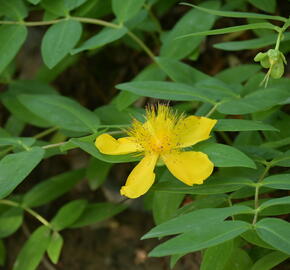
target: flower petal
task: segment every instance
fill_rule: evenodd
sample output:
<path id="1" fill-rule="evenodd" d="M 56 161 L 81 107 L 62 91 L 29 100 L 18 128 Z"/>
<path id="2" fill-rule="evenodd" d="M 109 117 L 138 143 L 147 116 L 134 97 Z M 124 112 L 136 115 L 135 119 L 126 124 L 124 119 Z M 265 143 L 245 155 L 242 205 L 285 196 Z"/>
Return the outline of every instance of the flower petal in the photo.
<path id="1" fill-rule="evenodd" d="M 202 184 L 204 180 L 210 176 L 213 170 L 214 166 L 212 162 L 209 159 L 207 155 L 201 152 L 196 152 L 192 151 L 184 152 L 175 151 L 175 152 L 167 154 L 161 156 L 164 162 L 171 173 L 178 179 L 188 185 L 198 184 Z"/>
<path id="2" fill-rule="evenodd" d="M 117 140 L 110 135 L 108 134 L 102 134 L 96 138 L 95 145 L 101 153 L 111 155 L 119 155 L 131 153 L 141 151 L 144 149 L 138 144 L 130 137 L 124 137 Z"/>
<path id="3" fill-rule="evenodd" d="M 195 144 L 201 141 L 208 139 L 211 131 L 215 124 L 216 124 L 217 120 L 212 119 L 204 117 L 194 116 L 189 116 L 178 122 L 176 126 L 176 130 L 178 138 L 178 147 L 183 148 L 183 147 L 187 147 Z"/>
<path id="4" fill-rule="evenodd" d="M 130 198 L 136 198 L 146 193 L 153 183 L 155 178 L 154 168 L 156 164 L 158 157 L 158 155 L 154 154 L 148 154 L 142 159 L 129 175 L 127 180 L 125 186 L 122 187 L 120 193 Z"/>

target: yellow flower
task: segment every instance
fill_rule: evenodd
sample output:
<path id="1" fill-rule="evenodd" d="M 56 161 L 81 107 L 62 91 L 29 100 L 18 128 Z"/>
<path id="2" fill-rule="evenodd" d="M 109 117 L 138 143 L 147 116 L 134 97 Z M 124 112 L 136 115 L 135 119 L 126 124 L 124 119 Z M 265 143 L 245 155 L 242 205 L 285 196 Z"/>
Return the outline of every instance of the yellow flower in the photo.
<path id="1" fill-rule="evenodd" d="M 151 107 L 146 110 L 146 120 L 143 124 L 134 118 L 132 126 L 127 132 L 128 136 L 117 140 L 108 134 L 102 134 L 96 138 L 95 144 L 101 153 L 111 155 L 119 155 L 137 152 L 145 156 L 143 158 L 130 174 L 125 185 L 121 189 L 121 194 L 131 198 L 136 198 L 146 193 L 153 183 L 155 178 L 154 169 L 156 164 L 159 159 L 163 161 L 171 173 L 178 179 L 188 185 L 198 184 L 202 184 L 205 179 L 211 175 L 214 165 L 209 159 L 207 155 L 201 152 L 187 151 L 182 151 L 182 149 L 193 145 L 201 141 L 208 139 L 209 135 L 217 120 L 210 119 L 205 117 L 191 116 L 185 117 L 184 115 L 178 116 L 166 105 L 158 105 L 157 108 Z"/>

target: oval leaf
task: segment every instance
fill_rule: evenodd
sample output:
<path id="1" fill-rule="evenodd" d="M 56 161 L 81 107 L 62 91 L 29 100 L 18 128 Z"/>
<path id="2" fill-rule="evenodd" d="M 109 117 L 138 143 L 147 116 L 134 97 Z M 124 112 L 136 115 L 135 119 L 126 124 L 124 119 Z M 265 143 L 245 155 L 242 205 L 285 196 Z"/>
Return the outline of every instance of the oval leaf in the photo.
<path id="1" fill-rule="evenodd" d="M 58 263 L 58 262 L 62 248 L 63 244 L 64 241 L 62 237 L 58 232 L 54 232 L 51 237 L 49 245 L 47 249 L 47 253 L 50 259 L 54 264 Z"/>
<path id="2" fill-rule="evenodd" d="M 145 1 L 146 0 L 112 0 L 112 8 L 115 15 L 116 15 L 119 22 L 122 23 L 128 20 L 137 14 L 143 5 Z"/>
<path id="3" fill-rule="evenodd" d="M 23 198 L 23 204 L 29 207 L 37 207 L 46 204 L 62 195 L 67 192 L 78 182 L 85 176 L 85 169 L 75 170 L 71 171 L 55 176 L 44 181 L 35 186 L 26 193 Z"/>
<path id="4" fill-rule="evenodd" d="M 68 227 L 76 221 L 80 216 L 83 212 L 87 204 L 87 200 L 76 200 L 70 202 L 66 204 L 60 209 L 52 220 L 51 223 L 54 229 L 58 231 L 63 230 L 63 229 Z"/>
<path id="5" fill-rule="evenodd" d="M 235 119 L 218 119 L 218 121 L 215 127 L 214 126 L 214 130 L 221 131 L 247 131 L 258 130 L 262 130 L 279 131 L 279 130 L 270 125 L 266 124 L 260 121 L 249 120 Z"/>
<path id="6" fill-rule="evenodd" d="M 44 156 L 44 150 L 38 147 L 34 147 L 27 151 L 14 154 L 10 154 L 4 157 L 0 162 L 0 197 L 1 199 L 9 195 L 28 175 L 38 164 Z"/>
<path id="7" fill-rule="evenodd" d="M 229 216 L 237 214 L 245 213 L 249 213 L 251 210 L 251 208 L 243 206 L 232 206 L 234 207 L 220 208 L 210 208 L 197 210 L 187 214 L 182 215 L 161 224 L 152 229 L 146 234 L 141 239 L 145 239 L 157 237 L 162 237 L 181 233 L 190 232 L 196 228 L 200 228 L 200 229 L 205 227 L 209 224 L 214 224 L 219 223 Z"/>
<path id="8" fill-rule="evenodd" d="M 63 96 L 51 95 L 20 95 L 19 98 L 20 102 L 28 109 L 34 113 L 37 114 L 48 121 L 53 125 L 59 126 L 60 128 L 73 131 L 84 132 L 96 132 L 98 127 L 99 121 L 98 117 L 92 112 L 85 108 L 75 101 L 69 98 Z"/>
<path id="9" fill-rule="evenodd" d="M 80 22 L 72 20 L 65 20 L 53 25 L 48 29 L 43 38 L 41 46 L 41 51 L 44 62 L 49 68 L 52 68 L 60 62 L 70 51 L 76 44 L 79 40 L 82 32 L 82 27 Z"/>
<path id="10" fill-rule="evenodd" d="M 19 254 L 18 255 L 13 267 L 13 270 L 35 270 L 41 261 L 44 254 L 49 244 L 50 240 L 50 231 L 48 227 L 42 226 L 41 226 L 33 232 L 27 241 L 22 248 Z"/>
<path id="11" fill-rule="evenodd" d="M 75 228 L 76 228 L 94 224 L 105 220 L 121 212 L 127 208 L 127 206 L 123 204 L 103 203 L 97 203 L 93 204 L 89 204 L 84 211 L 77 221 L 70 227 Z"/>
<path id="12" fill-rule="evenodd" d="M 17 231 L 17 229 L 21 226 L 23 219 L 23 210 L 19 208 L 14 208 L 14 207 L 7 210 L 3 213 L 1 214 L 0 219 L 0 225 L 1 223 L 0 230 L 0 238 L 3 238 L 8 236 L 12 234 Z"/>
<path id="13" fill-rule="evenodd" d="M 263 240 L 274 247 L 278 250 L 290 255 L 290 223 L 287 222 L 281 219 L 273 218 L 267 218 L 260 220 L 256 225 L 256 229 L 258 234 L 261 238 Z"/>
<path id="14" fill-rule="evenodd" d="M 21 25 L 4 25 L 0 26 L 0 55 L 1 59 L 0 64 L 0 75 L 2 72 L 7 66 L 15 56 L 19 50 L 26 39 L 27 35 L 27 29 L 25 26 Z"/>
<path id="15" fill-rule="evenodd" d="M 225 221 L 218 223 L 209 223 L 205 226 L 196 226 L 192 228 L 192 231 L 187 232 L 167 241 L 153 249 L 149 254 L 149 256 L 158 257 L 175 254 L 194 252 L 199 250 L 217 245 L 234 238 L 251 228 L 251 225 L 245 222 L 239 221 Z"/>
<path id="16" fill-rule="evenodd" d="M 249 158 L 249 157 L 239 150 L 231 146 L 222 144 L 213 143 L 211 144 L 206 144 L 195 147 L 199 150 L 207 154 L 216 167 L 241 167 L 256 168 L 256 166 L 253 160 Z"/>

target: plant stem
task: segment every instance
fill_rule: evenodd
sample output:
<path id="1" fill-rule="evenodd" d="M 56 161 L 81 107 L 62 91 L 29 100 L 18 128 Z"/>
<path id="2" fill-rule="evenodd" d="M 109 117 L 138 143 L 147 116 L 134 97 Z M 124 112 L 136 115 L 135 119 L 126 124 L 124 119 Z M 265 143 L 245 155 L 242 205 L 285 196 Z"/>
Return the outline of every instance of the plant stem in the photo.
<path id="1" fill-rule="evenodd" d="M 55 24 L 62 21 L 67 20 L 65 19 L 55 19 L 57 20 L 43 21 L 28 22 L 22 21 L 0 21 L 0 24 L 13 25 L 17 25 L 34 26 L 43 26 L 48 25 Z"/>
<path id="2" fill-rule="evenodd" d="M 103 20 L 90 18 L 82 17 L 70 17 L 70 19 L 78 21 L 83 23 L 94 24 L 108 27 L 118 29 L 122 27 L 122 25 L 120 25 L 108 22 Z"/>
<path id="3" fill-rule="evenodd" d="M 46 136 L 47 135 L 53 132 L 58 130 L 59 128 L 55 126 L 55 127 L 50 128 L 33 136 L 33 138 L 38 139 L 39 139 Z"/>
<path id="4" fill-rule="evenodd" d="M 276 40 L 275 50 L 279 50 L 280 43 L 283 35 L 283 30 L 281 29 L 278 34 L 277 41 Z"/>
<path id="5" fill-rule="evenodd" d="M 261 183 L 267 174 L 270 168 L 271 168 L 271 164 L 269 163 L 268 163 L 265 168 L 263 172 L 257 182 L 257 184 L 255 190 L 254 202 L 255 212 L 254 217 L 252 223 L 253 225 L 256 224 L 258 216 L 259 200 L 259 191 L 260 187 L 259 183 Z"/>
<path id="6" fill-rule="evenodd" d="M 55 24 L 62 21 L 69 20 L 75 20 L 84 23 L 99 25 L 112 28 L 118 29 L 122 27 L 122 25 L 116 24 L 102 20 L 98 19 L 82 17 L 78 17 L 70 16 L 65 18 L 47 21 L 37 21 L 33 22 L 17 21 L 0 21 L 0 25 L 3 24 L 9 24 L 31 26 L 39 26 Z M 144 50 L 151 59 L 155 62 L 155 56 L 154 54 L 141 39 L 132 32 L 128 30 L 128 35 Z"/>
<path id="7" fill-rule="evenodd" d="M 52 229 L 52 227 L 50 223 L 47 220 L 32 209 L 14 201 L 3 199 L 1 201 L 0 199 L 0 204 L 8 205 L 13 207 L 17 207 L 22 209 L 29 213 L 31 215 L 44 225 Z"/>
<path id="8" fill-rule="evenodd" d="M 49 144 L 42 147 L 43 149 L 47 149 L 57 147 L 62 145 L 66 143 L 67 142 L 59 142 L 61 143 Z"/>
<path id="9" fill-rule="evenodd" d="M 205 116 L 205 117 L 209 117 L 214 113 L 217 108 L 219 104 L 220 103 L 216 103 Z"/>
<path id="10" fill-rule="evenodd" d="M 155 56 L 154 54 L 140 38 L 132 32 L 130 31 L 129 30 L 127 34 L 141 47 L 154 62 L 157 60 L 155 60 Z"/>
<path id="11" fill-rule="evenodd" d="M 50 228 L 52 228 L 51 224 L 44 218 L 36 212 L 30 208 L 23 206 L 19 206 L 35 218 L 41 223 L 46 226 Z"/>

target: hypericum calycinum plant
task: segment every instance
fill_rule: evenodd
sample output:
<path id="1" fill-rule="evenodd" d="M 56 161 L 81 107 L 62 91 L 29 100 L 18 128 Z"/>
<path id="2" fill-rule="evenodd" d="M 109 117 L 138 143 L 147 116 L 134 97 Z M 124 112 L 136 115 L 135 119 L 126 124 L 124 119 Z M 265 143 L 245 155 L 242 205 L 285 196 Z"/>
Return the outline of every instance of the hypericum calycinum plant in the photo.
<path id="1" fill-rule="evenodd" d="M 170 256 L 170 266 L 177 270 L 185 268 L 183 256 L 196 251 L 198 256 L 190 258 L 198 270 L 253 270 L 288 269 L 290 253 L 290 183 L 289 76 L 286 64 L 290 45 L 288 1 L 265 0 L 209 1 L 192 0 L 193 4 L 179 5 L 178 1 L 158 0 L 0 0 L 0 260 L 4 269 L 20 270 L 51 269 L 65 270 L 71 265 L 85 265 L 82 260 L 89 261 L 98 270 L 100 259 L 111 270 L 109 262 L 116 264 L 109 240 L 104 233 L 102 240 L 109 248 L 90 250 L 86 240 L 98 242 L 97 231 L 110 218 L 115 218 L 120 226 L 109 226 L 123 245 L 119 250 L 128 244 L 121 231 L 123 218 L 140 218 L 142 226 L 143 239 L 167 237 L 151 250 L 146 247 L 156 245 L 156 240 L 148 245 L 136 243 L 141 239 L 131 239 L 132 247 L 141 247 L 144 268 L 149 269 L 151 259 L 163 270 L 164 260 L 144 258 Z M 79 239 L 78 230 L 66 230 L 81 227 L 83 236 L 96 229 L 95 240 L 84 236 L 77 246 L 70 246 L 68 239 Z M 129 248 L 116 257 L 125 256 L 133 268 L 139 268 L 132 259 L 139 251 Z M 67 251 L 92 257 L 80 258 L 69 255 Z M 153 215 L 154 227 L 150 222 L 148 212 Z M 152 226 L 149 232 L 144 231 L 148 223 Z M 84 243 L 84 253 L 79 251 Z"/>

